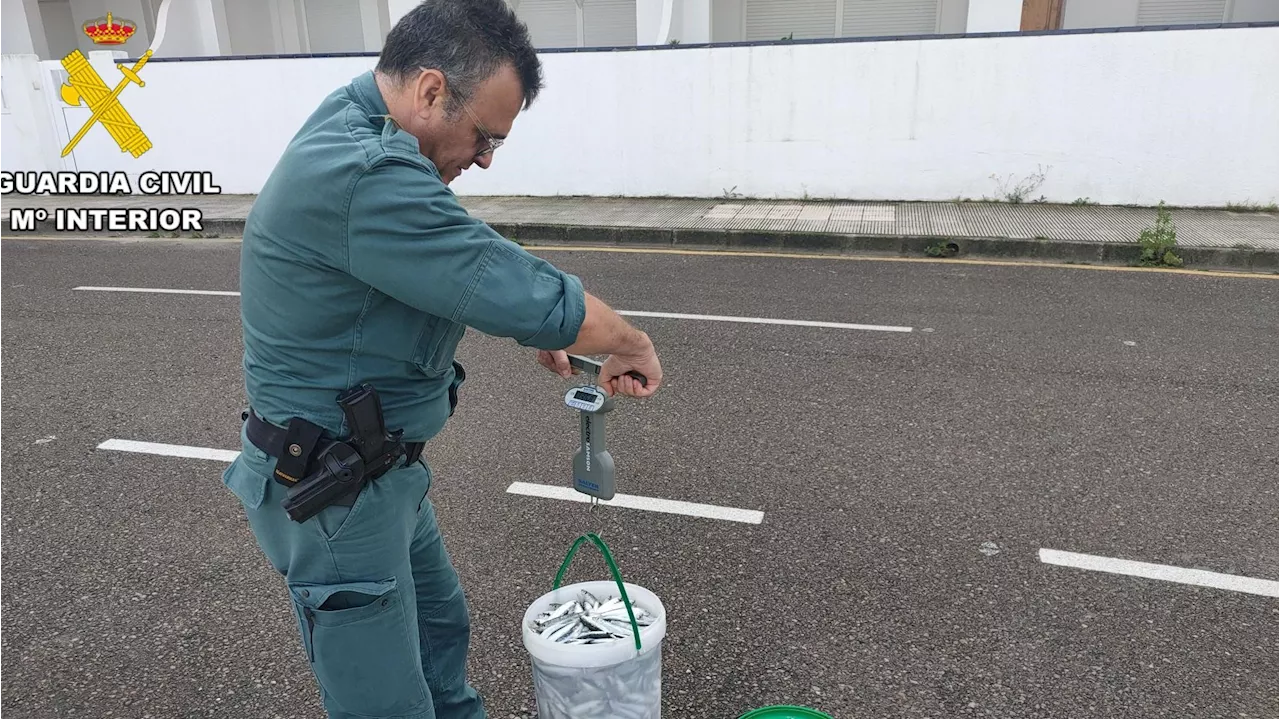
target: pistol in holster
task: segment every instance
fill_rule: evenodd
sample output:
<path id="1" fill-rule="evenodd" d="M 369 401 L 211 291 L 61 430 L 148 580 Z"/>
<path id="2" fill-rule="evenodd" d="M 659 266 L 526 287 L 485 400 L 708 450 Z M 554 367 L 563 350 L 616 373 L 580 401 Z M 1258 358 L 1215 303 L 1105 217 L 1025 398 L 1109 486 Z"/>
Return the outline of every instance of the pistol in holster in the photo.
<path id="1" fill-rule="evenodd" d="M 410 452 L 402 441 L 403 430 L 389 432 L 386 428 L 379 396 L 371 385 L 365 383 L 340 393 L 336 400 L 345 415 L 349 432 L 345 438 L 335 440 L 326 438 L 318 425 L 299 417 L 291 418 L 285 430 L 284 451 L 278 456 L 274 478 L 289 488 L 287 496 L 280 504 L 295 522 L 305 522 L 330 505 L 351 502 L 365 484 L 383 475 Z M 416 460 L 422 444 L 414 444 L 409 462 Z"/>

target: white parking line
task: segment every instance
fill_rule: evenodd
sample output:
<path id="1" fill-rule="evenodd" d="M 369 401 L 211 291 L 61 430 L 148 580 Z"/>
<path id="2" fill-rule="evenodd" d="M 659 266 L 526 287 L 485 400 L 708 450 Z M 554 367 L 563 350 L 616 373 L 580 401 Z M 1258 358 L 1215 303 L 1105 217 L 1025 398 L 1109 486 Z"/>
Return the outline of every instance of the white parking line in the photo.
<path id="1" fill-rule="evenodd" d="M 129 452 L 198 459 L 221 461 L 229 463 L 233 461 L 239 456 L 240 452 L 210 448 L 115 439 L 110 439 L 98 445 L 97 449 Z"/>
<path id="2" fill-rule="evenodd" d="M 239 296 L 240 292 L 232 291 L 194 290 L 176 289 L 146 288 L 110 287 L 78 286 L 72 289 L 79 291 L 120 292 L 175 294 L 209 295 L 220 296 Z"/>
<path id="3" fill-rule="evenodd" d="M 1133 576 L 1280 598 L 1280 582 L 1178 567 L 1068 552 L 1041 548 L 1039 552 L 1040 560 L 1045 563 L 1088 570 Z"/>
<path id="4" fill-rule="evenodd" d="M 892 326 L 814 321 L 726 316 L 637 311 L 618 310 L 617 314 L 632 316 L 713 321 L 797 326 L 894 332 L 912 332 L 913 328 L 904 326 Z"/>
<path id="5" fill-rule="evenodd" d="M 641 311 L 617 310 L 618 314 L 628 316 L 709 321 L 843 329 L 907 333 L 913 332 L 913 328 L 909 326 L 896 326 L 766 318 L 735 316 L 707 315 Z M 72 289 L 79 291 L 152 293 L 231 296 L 240 296 L 239 292 L 227 291 L 116 287 L 79 286 Z"/>
<path id="6" fill-rule="evenodd" d="M 614 499 L 599 502 L 604 505 L 755 524 L 761 524 L 764 512 L 727 507 L 640 496 L 617 494 Z M 241 452 L 202 447 L 116 439 L 109 439 L 98 445 L 97 449 L 217 461 L 229 463 L 237 458 Z M 578 502 L 588 502 L 590 498 L 568 487 L 561 487 L 515 482 L 507 488 L 507 493 Z"/>
<path id="7" fill-rule="evenodd" d="M 615 494 L 614 499 L 598 502 L 602 506 L 615 506 L 627 508 L 755 524 L 762 523 L 764 513 L 759 511 L 624 494 Z M 584 503 L 589 502 L 591 498 L 567 486 L 552 486 L 520 482 L 513 482 L 507 489 L 507 493 Z"/>

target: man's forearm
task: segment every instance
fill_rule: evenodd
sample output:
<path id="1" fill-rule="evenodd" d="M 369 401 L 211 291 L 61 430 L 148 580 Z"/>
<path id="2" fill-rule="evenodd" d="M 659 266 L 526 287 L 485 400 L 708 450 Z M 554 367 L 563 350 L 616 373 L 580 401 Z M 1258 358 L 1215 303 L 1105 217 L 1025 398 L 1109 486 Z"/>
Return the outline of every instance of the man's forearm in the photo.
<path id="1" fill-rule="evenodd" d="M 650 344 L 647 335 L 631 326 L 619 315 L 597 298 L 585 292 L 586 315 L 575 342 L 564 350 L 574 354 L 636 354 L 645 351 Z"/>

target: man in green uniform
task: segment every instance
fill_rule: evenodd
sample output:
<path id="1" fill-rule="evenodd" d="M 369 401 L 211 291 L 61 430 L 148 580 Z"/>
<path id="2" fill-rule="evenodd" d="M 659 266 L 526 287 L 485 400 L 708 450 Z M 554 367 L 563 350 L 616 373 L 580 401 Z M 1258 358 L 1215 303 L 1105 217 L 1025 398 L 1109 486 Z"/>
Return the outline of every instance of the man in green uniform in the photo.
<path id="1" fill-rule="evenodd" d="M 608 355 L 599 383 L 611 394 L 648 398 L 662 383 L 662 370 L 649 338 L 584 290 L 579 279 L 532 255 L 465 213 L 447 185 L 472 165 L 487 169 L 520 110 L 532 102 L 541 86 L 541 67 L 524 28 L 501 0 L 429 0 L 404 16 L 388 36 L 376 68 L 326 97 L 289 144 L 256 201 L 245 227 L 241 267 L 244 377 L 251 407 L 241 433 L 243 451 L 222 478 L 242 503 L 262 551 L 284 578 L 307 657 L 330 717 L 473 718 L 486 716 L 480 699 L 465 677 L 470 624 L 464 595 L 441 539 L 427 493 L 433 478 L 420 447 L 440 431 L 455 408 L 464 373 L 453 354 L 467 326 L 537 350 L 537 362 L 566 377 L 571 373 L 565 352 Z M 354 430 L 335 398 L 366 383 L 376 391 L 387 430 L 403 432 L 404 451 L 385 472 L 299 522 L 281 507 L 290 490 L 319 468 L 360 461 L 320 450 Z M 632 369 L 649 378 L 645 387 L 626 374 Z"/>

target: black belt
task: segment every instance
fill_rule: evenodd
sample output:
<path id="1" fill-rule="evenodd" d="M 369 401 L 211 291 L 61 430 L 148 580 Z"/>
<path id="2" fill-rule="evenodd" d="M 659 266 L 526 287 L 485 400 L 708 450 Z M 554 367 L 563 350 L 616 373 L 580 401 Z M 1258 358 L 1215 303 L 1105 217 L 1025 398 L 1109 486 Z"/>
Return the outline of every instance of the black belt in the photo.
<path id="1" fill-rule="evenodd" d="M 287 431 L 272 424 L 262 419 L 257 413 L 250 409 L 242 414 L 246 422 L 246 434 L 250 442 L 269 455 L 276 458 L 282 457 L 289 450 L 285 445 L 287 437 Z M 404 461 L 404 467 L 418 460 L 426 442 L 405 443 L 406 457 Z"/>

